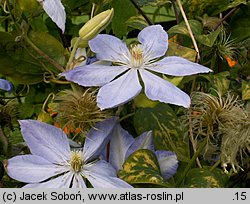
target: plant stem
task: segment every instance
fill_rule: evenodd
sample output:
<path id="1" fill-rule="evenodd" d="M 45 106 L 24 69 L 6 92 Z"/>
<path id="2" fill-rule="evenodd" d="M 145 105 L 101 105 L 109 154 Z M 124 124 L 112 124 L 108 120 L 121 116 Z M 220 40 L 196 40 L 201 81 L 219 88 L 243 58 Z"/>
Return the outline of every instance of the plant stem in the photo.
<path id="1" fill-rule="evenodd" d="M 51 58 L 45 53 L 41 50 L 26 36 L 24 38 L 27 43 L 39 54 L 46 60 L 55 67 L 59 70 L 63 72 L 65 71 L 63 66 L 62 66 L 57 62 L 53 59 Z"/>
<path id="2" fill-rule="evenodd" d="M 171 0 L 174 10 L 177 24 L 181 23 L 180 22 L 179 18 L 179 14 L 175 3 L 175 0 Z"/>
<path id="3" fill-rule="evenodd" d="M 79 36 L 73 47 L 73 49 L 70 55 L 70 57 L 66 66 L 66 71 L 70 70 L 71 69 L 71 65 L 74 59 L 76 51 L 78 47 L 79 43 L 81 39 Z"/>
<path id="4" fill-rule="evenodd" d="M 154 24 L 146 15 L 138 5 L 135 1 L 136 0 L 130 0 L 131 2 L 139 12 L 144 18 L 147 22 L 149 25 L 153 25 Z"/>
<path id="5" fill-rule="evenodd" d="M 119 123 L 120 122 L 134 115 L 135 115 L 135 113 L 132 113 L 128 114 L 119 119 Z"/>
<path id="6" fill-rule="evenodd" d="M 230 16 L 237 10 L 240 8 L 240 5 L 236 6 L 238 7 L 235 7 L 229 11 L 230 12 L 226 14 L 218 23 L 214 28 L 214 30 L 217 30 L 222 23 Z"/>
<path id="7" fill-rule="evenodd" d="M 212 172 L 221 162 L 219 159 L 211 168 L 210 171 Z"/>
<path id="8" fill-rule="evenodd" d="M 185 178 L 185 177 L 191 168 L 196 159 L 202 151 L 206 145 L 207 143 L 206 139 L 205 141 L 203 141 L 200 145 L 200 146 L 196 152 L 187 165 L 183 173 L 179 179 L 178 179 L 176 183 L 176 187 L 180 187 L 180 186 Z"/>
<path id="9" fill-rule="evenodd" d="M 185 12 L 183 8 L 180 0 L 177 0 L 178 5 L 182 14 L 183 18 L 185 22 L 191 38 L 195 49 L 197 53 L 197 62 L 200 58 L 200 55 L 198 47 L 195 39 L 191 28 L 187 18 Z"/>

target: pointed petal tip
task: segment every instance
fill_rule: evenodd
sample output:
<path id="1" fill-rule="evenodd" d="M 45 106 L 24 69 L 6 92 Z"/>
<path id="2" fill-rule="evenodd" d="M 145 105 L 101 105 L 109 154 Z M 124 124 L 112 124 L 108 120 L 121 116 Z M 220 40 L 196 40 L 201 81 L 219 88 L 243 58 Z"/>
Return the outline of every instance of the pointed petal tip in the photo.
<path id="1" fill-rule="evenodd" d="M 19 123 L 21 127 L 23 126 L 27 126 L 32 123 L 35 123 L 33 122 L 37 120 L 28 119 L 24 119 L 22 120 L 18 120 Z"/>

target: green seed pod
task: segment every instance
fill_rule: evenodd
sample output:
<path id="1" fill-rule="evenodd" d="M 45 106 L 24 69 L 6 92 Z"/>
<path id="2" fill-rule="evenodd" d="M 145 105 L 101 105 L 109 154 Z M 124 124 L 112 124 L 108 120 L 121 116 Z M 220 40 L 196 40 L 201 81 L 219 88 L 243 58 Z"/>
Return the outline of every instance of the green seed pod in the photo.
<path id="1" fill-rule="evenodd" d="M 113 8 L 102 12 L 95 16 L 86 23 L 79 31 L 79 35 L 82 41 L 86 41 L 86 42 L 92 39 L 93 38 L 103 30 L 104 30 L 111 21 L 113 17 L 114 12 Z"/>

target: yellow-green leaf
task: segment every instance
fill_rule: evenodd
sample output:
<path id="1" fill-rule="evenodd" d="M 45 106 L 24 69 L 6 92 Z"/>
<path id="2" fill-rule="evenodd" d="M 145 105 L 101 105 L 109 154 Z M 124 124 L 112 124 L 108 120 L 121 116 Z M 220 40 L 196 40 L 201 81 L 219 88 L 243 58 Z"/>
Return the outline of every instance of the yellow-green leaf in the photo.
<path id="1" fill-rule="evenodd" d="M 170 150 L 176 153 L 179 160 L 187 162 L 189 161 L 189 149 L 188 138 L 184 139 L 183 136 L 184 134 L 179 121 L 175 113 L 169 105 L 164 103 L 158 103 L 155 107 L 151 108 L 138 108 L 134 117 L 134 126 L 137 133 L 139 135 L 146 131 L 152 130 L 154 137 L 154 142 L 156 149 Z"/>
<path id="2" fill-rule="evenodd" d="M 152 151 L 146 149 L 142 149 L 135 152 L 129 156 L 123 165 L 123 169 L 119 171 L 118 176 L 122 179 L 131 184 L 143 184 L 141 183 L 157 184 L 161 185 L 165 183 L 164 182 L 163 178 L 160 174 L 160 170 L 159 166 L 158 161 L 155 155 Z"/>
<path id="3" fill-rule="evenodd" d="M 184 187 L 197 188 L 219 188 L 226 187 L 225 185 L 228 180 L 228 176 L 224 174 L 222 170 L 217 168 L 212 171 L 209 169 L 212 167 L 204 167 L 202 168 L 195 168 L 191 169 L 187 175 L 186 175 L 184 183 Z"/>
<path id="4" fill-rule="evenodd" d="M 245 100 L 249 100 L 250 98 L 250 81 L 243 81 L 242 84 L 242 99 Z"/>
<path id="5" fill-rule="evenodd" d="M 217 74 L 213 76 L 212 77 L 212 81 L 211 81 L 213 88 L 215 88 L 219 93 L 219 94 L 223 95 L 227 92 L 228 88 L 229 90 L 230 80 L 226 78 L 231 74 L 227 71 L 224 71 L 226 72 L 222 72 Z"/>
<path id="6" fill-rule="evenodd" d="M 182 46 L 178 44 L 173 42 L 169 42 L 169 46 L 166 54 L 168 55 L 166 56 L 179 56 L 194 62 L 196 58 L 196 53 L 197 55 L 196 51 L 190 48 Z"/>
<path id="7" fill-rule="evenodd" d="M 134 97 L 134 102 L 137 107 L 144 108 L 152 108 L 156 106 L 159 102 L 157 101 L 153 101 L 147 98 L 145 94 L 142 93 L 140 94 L 135 98 Z"/>
<path id="8" fill-rule="evenodd" d="M 175 85 L 176 86 L 178 86 L 181 82 L 183 78 L 182 76 L 178 77 L 171 77 L 163 75 L 163 78 L 168 81 Z"/>

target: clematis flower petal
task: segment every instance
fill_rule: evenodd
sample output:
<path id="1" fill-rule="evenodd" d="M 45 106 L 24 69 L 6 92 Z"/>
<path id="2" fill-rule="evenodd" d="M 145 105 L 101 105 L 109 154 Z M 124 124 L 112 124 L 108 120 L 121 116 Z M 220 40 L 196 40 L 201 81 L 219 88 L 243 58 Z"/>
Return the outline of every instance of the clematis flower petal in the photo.
<path id="1" fill-rule="evenodd" d="M 56 165 L 46 160 L 42 157 L 34 155 L 24 155 L 22 156 L 17 156 L 12 158 L 8 160 L 7 168 L 7 172 L 10 177 L 19 181 L 27 183 L 37 183 L 45 180 L 54 176 L 62 173 L 68 171 L 67 167 Z"/>
<path id="2" fill-rule="evenodd" d="M 127 151 L 125 159 L 131 154 L 136 151 L 140 149 L 148 149 L 152 151 L 154 151 L 153 137 L 152 132 L 153 131 L 148 131 L 150 132 L 145 132 L 135 139 L 134 141 L 128 149 L 128 151 Z"/>
<path id="3" fill-rule="evenodd" d="M 48 124 L 35 120 L 21 120 L 19 122 L 21 126 L 21 131 L 25 141 L 32 153 L 32 154 L 40 156 L 44 158 L 53 163 L 57 164 L 61 163 L 65 163 L 65 161 L 69 159 L 70 152 L 70 148 L 68 140 L 66 134 L 60 129 Z"/>
<path id="4" fill-rule="evenodd" d="M 2 90 L 6 91 L 11 92 L 13 88 L 12 84 L 8 81 L 4 79 L 0 79 L 0 90 Z"/>
<path id="5" fill-rule="evenodd" d="M 181 106 L 188 108 L 190 105 L 191 101 L 189 96 L 171 83 L 145 70 L 140 70 L 140 73 L 145 86 L 145 93 L 149 99 L 154 100 L 158 100 L 162 102 L 173 104 Z"/>
<path id="6" fill-rule="evenodd" d="M 138 77 L 137 70 L 133 69 L 132 69 L 126 73 L 115 80 L 107 84 L 100 88 L 100 89 L 97 96 L 97 103 L 101 110 L 105 109 L 110 108 L 116 107 L 129 101 L 137 95 L 139 94 L 142 88 L 139 82 Z"/>
<path id="7" fill-rule="evenodd" d="M 96 53 L 96 57 L 100 60 L 112 61 L 117 62 L 128 64 L 129 62 L 129 55 L 130 57 L 129 51 L 125 43 L 119 39 L 113 36 L 105 34 L 100 34 L 96 36 L 96 37 L 89 41 L 89 45 L 92 51 Z"/>
<path id="8" fill-rule="evenodd" d="M 126 153 L 129 147 L 134 142 L 134 138 L 125 130 L 119 125 L 121 124 L 117 124 L 114 130 L 113 129 L 113 134 L 111 139 L 110 146 L 109 162 L 114 166 L 117 171 L 120 169 L 121 169 L 125 159 Z"/>
<path id="9" fill-rule="evenodd" d="M 54 1 L 46 0 L 37 0 L 42 6 L 45 11 L 48 15 L 57 25 L 62 31 L 63 33 L 65 29 L 66 16 L 66 13 L 63 4 L 62 5 L 61 0 L 52 0 Z"/>
<path id="10" fill-rule="evenodd" d="M 89 64 L 91 65 L 80 66 L 76 68 L 74 68 L 68 71 L 61 74 L 61 76 L 65 76 L 65 78 L 69 81 L 71 81 L 83 86 L 101 86 L 109 82 L 115 78 L 117 76 L 124 72 L 128 69 L 127 67 L 117 66 L 111 66 L 96 64 Z"/>
<path id="11" fill-rule="evenodd" d="M 113 117 L 109 119 L 107 119 L 104 121 L 96 123 L 95 127 L 91 129 L 89 133 L 86 136 L 86 138 L 83 149 L 83 153 L 85 160 L 85 162 L 89 160 L 93 159 L 99 155 L 103 150 L 107 144 L 111 136 L 111 133 L 116 123 L 117 119 L 118 118 Z"/>
<path id="12" fill-rule="evenodd" d="M 148 69 L 157 72 L 169 75 L 176 76 L 186 76 L 201 73 L 205 73 L 212 72 L 212 70 L 201 65 L 197 63 L 194 63 L 190 61 L 183 58 L 174 56 L 169 56 L 171 57 L 167 57 L 159 61 L 152 64 L 152 66 L 145 67 Z"/>
<path id="13" fill-rule="evenodd" d="M 103 160 L 100 160 L 93 163 L 88 163 L 84 165 L 83 174 L 85 174 L 85 172 L 89 172 L 99 174 L 106 177 L 117 177 L 117 173 L 113 166 L 109 163 Z"/>
<path id="14" fill-rule="evenodd" d="M 65 174 L 57 177 L 45 182 L 40 183 L 28 184 L 22 187 L 25 188 L 69 188 L 72 181 L 73 175 L 73 173 L 71 172 L 69 172 Z"/>
<path id="15" fill-rule="evenodd" d="M 90 174 L 86 174 L 86 178 L 87 178 L 94 188 L 133 188 L 133 187 L 124 181 L 116 177 L 108 177 L 93 173 L 88 173 Z"/>
<path id="16" fill-rule="evenodd" d="M 98 161 L 92 165 L 91 165 L 85 167 L 84 175 L 89 181 L 93 186 L 95 188 L 130 188 L 133 187 L 124 181 L 118 178 L 117 179 L 116 171 L 110 164 L 104 161 Z"/>
<path id="17" fill-rule="evenodd" d="M 158 160 L 159 165 L 160 167 L 161 173 L 164 179 L 166 180 L 168 179 L 176 173 L 178 166 L 178 162 L 176 154 L 170 151 L 158 150 L 155 153 Z"/>
<path id="18" fill-rule="evenodd" d="M 158 25 L 152 25 L 154 26 L 149 26 L 145 28 L 140 32 L 138 36 L 138 41 L 143 44 L 142 45 L 144 52 L 144 58 L 151 60 L 162 56 L 165 55 L 166 52 L 168 48 L 168 34 L 163 30 L 162 26 Z"/>
<path id="19" fill-rule="evenodd" d="M 79 174 L 75 174 L 74 178 L 73 179 L 73 183 L 72 188 L 87 188 L 87 187 L 81 175 Z"/>

